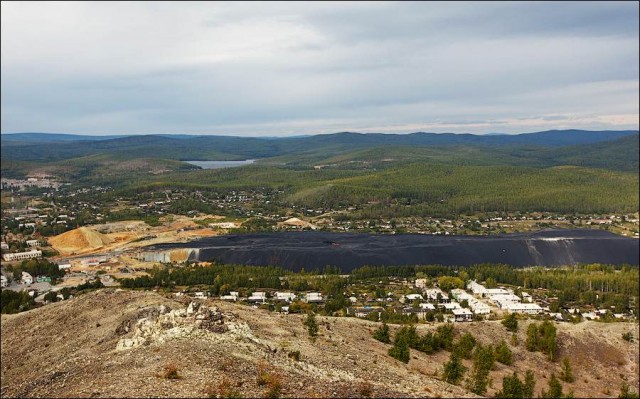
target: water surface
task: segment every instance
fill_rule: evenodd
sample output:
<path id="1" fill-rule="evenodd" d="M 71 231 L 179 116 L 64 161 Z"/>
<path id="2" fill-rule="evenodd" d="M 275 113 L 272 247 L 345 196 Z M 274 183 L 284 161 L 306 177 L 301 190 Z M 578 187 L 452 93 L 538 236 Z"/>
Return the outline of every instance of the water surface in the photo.
<path id="1" fill-rule="evenodd" d="M 237 167 L 252 164 L 257 160 L 253 159 L 248 159 L 250 160 L 234 161 L 183 161 L 185 162 L 194 165 L 198 166 L 204 169 L 213 169 L 226 168 Z"/>

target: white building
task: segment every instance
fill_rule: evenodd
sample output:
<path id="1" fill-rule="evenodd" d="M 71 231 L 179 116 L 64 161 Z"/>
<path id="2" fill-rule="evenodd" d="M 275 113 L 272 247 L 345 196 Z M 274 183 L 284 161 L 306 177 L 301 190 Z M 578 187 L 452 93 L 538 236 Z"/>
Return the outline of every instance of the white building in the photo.
<path id="1" fill-rule="evenodd" d="M 538 304 L 532 303 L 518 303 L 512 302 L 505 305 L 504 309 L 512 313 L 533 314 L 540 314 L 543 310 Z"/>
<path id="2" fill-rule="evenodd" d="M 58 264 L 58 266 L 59 270 L 63 270 L 70 269 L 71 267 L 71 263 L 67 261 L 65 261 Z"/>
<path id="3" fill-rule="evenodd" d="M 33 282 L 33 277 L 28 273 L 23 271 L 22 274 L 21 279 L 21 283 L 27 285 L 31 285 Z"/>
<path id="4" fill-rule="evenodd" d="M 0 275 L 0 287 L 3 288 L 7 287 L 8 285 L 8 280 L 4 275 Z"/>
<path id="5" fill-rule="evenodd" d="M 29 247 L 36 247 L 40 245 L 40 244 L 39 240 L 27 240 L 26 243 Z"/>
<path id="6" fill-rule="evenodd" d="M 248 301 L 251 302 L 262 302 L 262 303 L 266 302 L 266 293 L 264 292 L 253 292 L 252 295 L 247 298 Z"/>
<path id="7" fill-rule="evenodd" d="M 415 280 L 415 286 L 418 288 L 426 288 L 426 285 L 427 279 L 423 278 L 420 278 Z"/>
<path id="8" fill-rule="evenodd" d="M 228 295 L 224 295 L 219 298 L 222 300 L 233 301 L 237 301 L 239 297 L 239 293 L 234 291 L 233 291 Z"/>
<path id="9" fill-rule="evenodd" d="M 506 306 L 512 303 L 520 303 L 521 301 L 520 297 L 514 294 L 495 294 L 497 295 L 492 295 L 490 296 L 490 300 L 494 302 L 498 307 L 502 309 Z"/>
<path id="10" fill-rule="evenodd" d="M 407 294 L 409 295 L 404 295 L 400 298 L 400 302 L 403 303 L 404 303 L 407 301 L 413 301 L 417 299 L 422 300 L 423 298 L 421 294 Z"/>
<path id="11" fill-rule="evenodd" d="M 452 302 L 448 303 L 444 303 L 437 305 L 447 310 L 448 311 L 452 311 L 456 309 L 461 309 L 461 307 L 459 303 L 455 302 Z"/>
<path id="12" fill-rule="evenodd" d="M 473 300 L 475 301 L 469 301 L 469 306 L 475 315 L 476 314 L 489 314 L 490 312 L 490 307 L 484 303 L 477 300 Z"/>
<path id="13" fill-rule="evenodd" d="M 433 304 L 429 303 L 420 303 L 419 306 L 421 309 L 428 310 L 435 310 L 435 306 Z"/>
<path id="14" fill-rule="evenodd" d="M 478 283 L 475 280 L 471 281 L 467 284 L 467 289 L 471 290 L 472 291 L 474 295 L 484 296 L 486 289 L 483 285 Z"/>
<path id="15" fill-rule="evenodd" d="M 317 303 L 324 302 L 324 300 L 321 293 L 315 292 L 310 292 L 305 295 L 304 301 L 308 303 Z"/>
<path id="16" fill-rule="evenodd" d="M 523 302 L 525 302 L 529 303 L 533 302 L 533 299 L 531 295 L 525 292 L 521 292 Z"/>
<path id="17" fill-rule="evenodd" d="M 473 319 L 473 313 L 467 309 L 453 309 L 454 319 L 457 322 L 472 321 Z"/>
<path id="18" fill-rule="evenodd" d="M 0 249 L 9 249 L 9 247 L 7 243 L 3 241 L 1 242 L 0 243 Z"/>
<path id="19" fill-rule="evenodd" d="M 38 258 L 42 256 L 42 251 L 38 250 L 33 250 L 26 252 L 12 253 L 8 253 L 3 255 L 3 259 L 6 261 L 10 261 L 23 260 L 34 258 Z"/>
<path id="20" fill-rule="evenodd" d="M 424 294 L 425 294 L 428 300 L 435 302 L 449 302 L 449 296 L 440 289 L 438 288 L 431 288 L 433 289 L 428 289 L 424 290 Z M 440 299 L 438 299 L 438 295 L 440 295 Z"/>
<path id="21" fill-rule="evenodd" d="M 296 294 L 291 292 L 276 292 L 275 294 L 275 298 L 280 301 L 285 301 L 290 302 L 296 299 Z"/>

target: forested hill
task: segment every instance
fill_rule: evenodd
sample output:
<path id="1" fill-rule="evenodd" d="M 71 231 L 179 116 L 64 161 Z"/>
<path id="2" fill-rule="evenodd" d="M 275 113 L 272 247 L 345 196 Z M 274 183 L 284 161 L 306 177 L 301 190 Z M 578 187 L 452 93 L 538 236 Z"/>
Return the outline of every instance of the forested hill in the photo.
<path id="1" fill-rule="evenodd" d="M 143 154 L 148 157 L 182 160 L 232 160 L 252 158 L 264 158 L 294 154 L 314 153 L 327 156 L 355 150 L 387 146 L 437 147 L 470 146 L 488 148 L 519 148 L 548 149 L 608 142 L 635 135 L 637 141 L 638 131 L 608 131 L 556 130 L 552 131 L 511 135 L 482 135 L 442 133 L 383 134 L 373 133 L 364 134 L 346 132 L 313 136 L 280 138 L 269 138 L 218 136 L 158 135 L 128 136 L 79 136 L 60 134 L 30 133 L 2 134 L 2 158 L 6 160 L 50 162 L 98 154 L 112 154 L 124 159 L 136 158 Z M 560 154 L 549 153 L 549 156 L 564 156 Z"/>

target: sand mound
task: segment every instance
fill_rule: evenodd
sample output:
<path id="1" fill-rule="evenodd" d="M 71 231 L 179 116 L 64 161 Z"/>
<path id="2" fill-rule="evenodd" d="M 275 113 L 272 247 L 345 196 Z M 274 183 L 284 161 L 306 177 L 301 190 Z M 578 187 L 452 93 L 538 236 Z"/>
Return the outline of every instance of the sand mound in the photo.
<path id="1" fill-rule="evenodd" d="M 112 239 L 105 235 L 86 227 L 81 227 L 61 234 L 49 239 L 49 243 L 53 246 L 52 247 L 63 255 L 66 255 L 74 253 L 79 253 L 96 249 L 112 243 Z"/>

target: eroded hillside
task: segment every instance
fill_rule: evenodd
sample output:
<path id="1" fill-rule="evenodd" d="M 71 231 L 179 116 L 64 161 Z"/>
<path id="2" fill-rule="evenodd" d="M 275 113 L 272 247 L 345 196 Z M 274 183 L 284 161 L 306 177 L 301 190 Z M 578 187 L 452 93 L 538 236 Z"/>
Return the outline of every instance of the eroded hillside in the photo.
<path id="1" fill-rule="evenodd" d="M 320 332 L 314 343 L 308 336 L 301 315 L 281 315 L 236 304 L 207 301 L 196 304 L 167 298 L 155 293 L 105 289 L 20 314 L 2 316 L 2 397 L 202 397 L 238 393 L 245 397 L 260 397 L 279 387 L 281 397 L 352 397 L 369 395 L 380 397 L 456 397 L 475 396 L 463 388 L 442 382 L 436 374 L 448 357 L 447 351 L 430 356 L 413 350 L 408 365 L 387 356 L 388 346 L 373 339 L 370 335 L 379 324 L 353 318 L 318 317 Z M 572 389 L 577 397 L 616 396 L 624 378 L 633 387 L 637 385 L 638 348 L 621 339 L 629 324 L 582 323 L 577 325 L 557 324 L 561 356 L 568 356 L 573 364 L 576 382 L 564 386 L 566 392 Z M 536 394 L 545 388 L 552 371 L 560 372 L 560 363 L 549 363 L 542 354 L 527 352 L 524 347 L 526 323 L 522 323 L 519 333 L 521 344 L 513 348 L 515 362 L 513 366 L 497 365 L 491 376 L 493 383 L 487 395 L 492 395 L 502 386 L 502 376 L 518 371 L 521 377 L 526 369 L 533 369 L 537 378 Z M 456 323 L 456 335 L 469 330 L 483 343 L 496 343 L 511 336 L 498 322 Z M 175 366 L 179 379 L 167 379 L 167 366 Z M 418 331 L 423 332 L 436 326 L 420 325 Z"/>

